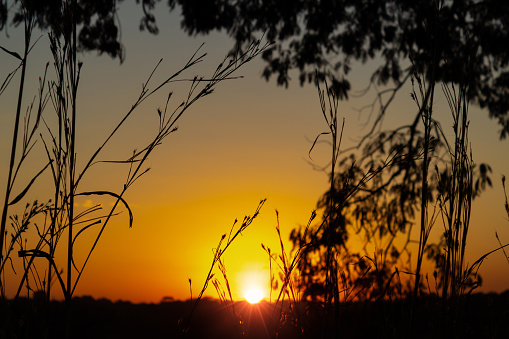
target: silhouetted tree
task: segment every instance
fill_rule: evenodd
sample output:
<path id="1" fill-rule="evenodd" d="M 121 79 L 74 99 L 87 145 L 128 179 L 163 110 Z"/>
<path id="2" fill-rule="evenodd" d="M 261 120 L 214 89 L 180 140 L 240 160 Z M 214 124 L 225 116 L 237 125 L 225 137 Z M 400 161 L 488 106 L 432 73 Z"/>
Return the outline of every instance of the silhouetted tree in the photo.
<path id="1" fill-rule="evenodd" d="M 96 51 L 107 54 L 114 58 L 118 58 L 123 62 L 123 47 L 120 41 L 119 27 L 117 15 L 117 3 L 124 1 L 122 0 L 78 0 L 76 6 L 76 11 L 62 11 L 63 1 L 59 0 L 14 0 L 11 4 L 6 0 L 0 1 L 0 30 L 5 30 L 8 35 L 7 25 L 9 20 L 9 16 L 12 16 L 11 22 L 15 27 L 24 22 L 24 12 L 21 4 L 24 3 L 26 7 L 30 9 L 34 16 L 36 24 L 40 29 L 47 30 L 51 29 L 54 34 L 63 34 L 71 30 L 61 27 L 61 22 L 73 22 L 62 18 L 65 13 L 76 13 L 76 21 L 79 28 L 79 45 L 78 47 L 80 51 Z"/>
<path id="2" fill-rule="evenodd" d="M 348 97 L 350 84 L 347 78 L 353 60 L 366 61 L 377 58 L 381 58 L 381 64 L 371 76 L 372 83 L 387 84 L 391 81 L 398 87 L 408 80 L 415 69 L 420 73 L 437 58 L 436 80 L 457 83 L 461 80 L 463 63 L 457 55 L 466 55 L 469 39 L 477 48 L 469 75 L 470 97 L 484 107 L 488 107 L 491 117 L 497 119 L 502 128 L 500 137 L 505 137 L 509 131 L 509 121 L 507 114 L 509 107 L 509 74 L 508 70 L 509 54 L 509 3 L 504 1 L 482 0 L 454 0 L 448 1 L 432 0 L 261 0 L 257 1 L 245 0 L 234 1 L 222 0 L 201 1 L 197 0 L 169 0 L 170 8 L 180 4 L 183 17 L 182 28 L 190 34 L 208 33 L 213 30 L 224 30 L 235 39 L 237 49 L 245 46 L 258 35 L 265 32 L 268 39 L 276 42 L 275 47 L 262 55 L 266 63 L 262 76 L 267 79 L 276 74 L 278 84 L 287 86 L 291 79 L 290 70 L 298 71 L 300 84 L 313 83 L 317 67 L 319 78 L 329 77 L 331 88 L 344 97 Z M 440 16 L 435 15 L 436 7 L 440 7 Z M 415 63 L 413 68 L 409 63 L 410 59 Z M 156 0 L 146 1 L 152 5 Z"/>
<path id="3" fill-rule="evenodd" d="M 466 55 L 469 40 L 476 48 L 468 75 L 470 99 L 489 109 L 490 117 L 496 119 L 501 127 L 500 136 L 504 139 L 509 131 L 509 67 L 509 2 L 494 0 L 262 0 L 255 1 L 249 0 L 169 0 L 167 4 L 172 12 L 179 6 L 182 13 L 182 29 L 192 35 L 224 30 L 235 39 L 234 49 L 246 48 L 253 39 L 263 33 L 276 44 L 274 48 L 264 53 L 265 67 L 262 76 L 268 79 L 275 74 L 278 84 L 288 86 L 292 70 L 297 71 L 300 84 L 313 82 L 316 74 L 321 78 L 329 78 L 331 88 L 343 97 L 347 98 L 351 86 L 347 78 L 354 60 L 366 61 L 378 58 L 380 65 L 371 76 L 371 82 L 387 85 L 391 81 L 395 84 L 394 93 L 409 79 L 414 69 L 421 73 L 436 58 L 435 80 L 459 83 L 463 64 L 458 55 Z M 122 60 L 123 55 L 116 9 L 125 0 L 77 0 L 77 21 L 80 26 L 79 41 L 81 50 L 96 50 Z M 59 20 L 60 0 L 22 0 L 34 8 L 39 27 L 46 28 Z M 140 29 L 156 34 L 158 30 L 153 12 L 159 0 L 136 0 L 145 14 L 140 19 Z M 15 25 L 22 21 L 22 12 L 4 0 L 0 2 L 0 29 L 5 29 L 10 14 Z M 381 109 L 373 127 L 377 125 L 385 113 L 385 109 Z M 440 7 L 440 16 L 435 15 L 436 7 Z M 408 61 L 413 60 L 413 68 Z"/>
<path id="4" fill-rule="evenodd" d="M 432 120 L 433 133 L 427 135 L 421 130 L 425 115 L 431 113 L 433 103 L 432 88 L 438 82 L 460 84 L 466 89 L 467 103 L 475 98 L 477 84 L 473 81 L 478 67 L 480 44 L 474 32 L 466 32 L 462 49 L 444 53 L 446 47 L 439 44 L 429 44 L 429 57 L 416 62 L 414 58 L 409 69 L 414 90 L 411 94 L 416 104 L 416 115 L 410 123 L 392 130 L 372 133 L 389 105 L 383 103 L 372 130 L 362 141 L 362 153 L 352 154 L 350 158 L 344 158 L 339 164 L 333 187 L 324 194 L 317 206 L 324 210 L 324 221 L 314 230 L 295 229 L 290 236 L 296 247 L 303 248 L 303 258 L 300 263 L 303 287 L 311 299 L 326 295 L 325 271 L 334 276 L 336 293 L 343 290 L 346 298 L 380 298 L 402 293 L 398 268 L 408 268 L 410 261 L 409 245 L 411 230 L 420 207 L 433 202 L 440 196 L 448 196 L 443 181 L 451 176 L 447 153 L 452 149 L 447 144 L 438 121 Z M 431 35 L 444 31 L 445 23 L 442 16 L 449 13 L 446 7 L 434 1 L 435 8 L 427 13 L 425 29 Z M 489 166 L 482 164 L 478 167 L 472 166 L 476 178 L 471 196 L 476 197 L 487 185 L 491 185 L 489 174 L 491 170 Z M 354 232 L 360 234 L 364 247 L 360 252 L 350 253 L 347 245 L 348 235 Z M 436 244 L 427 244 L 428 257 L 435 261 L 438 269 L 444 265 Z M 325 267 L 326 263 L 320 260 L 331 247 L 334 252 L 336 267 Z M 423 162 L 427 163 L 434 158 L 435 171 L 431 175 L 424 171 Z M 363 181 L 365 174 L 384 167 L 383 172 L 367 181 Z M 456 65 L 455 75 L 448 74 L 447 65 Z M 344 194 L 354 190 L 354 194 L 349 193 L 347 201 Z M 419 287 L 424 281 L 418 279 Z M 335 233 L 332 238 L 327 233 Z M 401 240 L 401 235 L 406 235 L 405 239 Z M 390 158 L 394 159 L 387 165 Z M 392 95 L 398 90 L 398 85 Z"/>
<path id="5" fill-rule="evenodd" d="M 344 299 L 351 300 L 355 298 L 368 299 L 398 296 L 410 291 L 411 284 L 406 283 L 408 276 L 399 277 L 401 271 L 411 272 L 411 230 L 417 223 L 424 197 L 425 205 L 430 204 L 429 225 L 433 224 L 441 208 L 440 203 L 451 200 L 453 168 L 455 142 L 446 139 L 438 121 L 432 120 L 433 131 L 428 137 L 418 128 L 423 116 L 421 112 L 412 123 L 392 130 L 380 132 L 366 139 L 362 152 L 354 152 L 343 156 L 336 165 L 338 169 L 334 176 L 334 185 L 320 198 L 317 207 L 323 211 L 323 221 L 309 229 L 301 227 L 293 230 L 290 237 L 296 248 L 301 248 L 302 256 L 299 267 L 302 276 L 301 283 L 307 298 L 315 300 L 323 299 L 325 292 L 325 273 L 328 269 L 323 259 L 330 246 L 335 259 L 334 276 L 337 291 L 344 291 Z M 472 163 L 472 190 L 461 194 L 474 198 L 491 185 L 489 165 L 483 164 L 477 166 Z M 441 287 L 443 263 L 445 259 L 442 255 L 446 239 L 450 239 L 446 233 L 439 244 L 428 243 L 425 248 L 428 258 L 435 262 L 438 275 L 438 287 Z M 413 89 L 412 96 L 416 102 L 416 110 L 421 107 L 427 92 L 421 77 L 415 72 L 412 82 L 418 89 Z M 423 171 L 424 155 L 426 151 L 431 173 L 425 175 Z M 349 237 L 355 234 L 357 239 L 354 250 L 348 244 Z M 423 191 L 423 177 L 427 178 L 426 191 Z"/>

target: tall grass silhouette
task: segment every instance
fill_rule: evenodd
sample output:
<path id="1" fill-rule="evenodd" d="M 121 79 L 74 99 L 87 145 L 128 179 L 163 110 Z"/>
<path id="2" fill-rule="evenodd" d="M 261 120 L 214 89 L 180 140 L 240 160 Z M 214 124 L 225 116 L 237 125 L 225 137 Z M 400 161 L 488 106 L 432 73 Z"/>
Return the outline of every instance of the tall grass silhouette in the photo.
<path id="1" fill-rule="evenodd" d="M 343 154 L 340 149 L 345 123 L 339 116 L 339 96 L 323 81 L 326 89 L 322 90 L 320 81 L 316 83 L 321 112 L 328 129 L 316 137 L 310 149 L 310 154 L 320 139 L 327 137 L 331 150 L 331 156 L 327 168 L 330 185 L 322 205 L 325 211 L 321 221 L 315 224 L 315 211 L 306 226 L 292 234 L 295 246 L 293 253 L 289 253 L 284 247 L 279 225 L 279 216 L 276 210 L 276 233 L 281 245 L 281 253 L 261 244 L 269 259 L 272 308 L 268 337 L 281 335 L 285 326 L 293 327 L 295 336 L 310 338 L 337 338 L 350 335 L 358 337 L 371 336 L 394 338 L 406 338 L 414 336 L 460 338 L 479 334 L 479 329 L 473 325 L 475 316 L 467 313 L 465 306 L 475 302 L 472 293 L 481 283 L 479 269 L 486 258 L 499 250 L 507 258 L 504 244 L 483 255 L 471 264 L 466 263 L 467 246 L 472 202 L 490 182 L 488 175 L 491 170 L 486 164 L 475 165 L 468 136 L 470 92 L 468 76 L 472 58 L 467 54 L 457 54 L 464 62 L 459 84 L 437 83 L 434 71 L 436 64 L 430 64 L 427 69 L 413 71 L 411 96 L 418 112 L 415 124 L 422 123 L 422 142 L 416 147 L 392 148 L 380 166 L 368 166 L 364 172 L 351 177 L 342 176 L 336 170 Z M 417 245 L 416 258 L 404 264 L 388 256 L 394 233 L 386 248 L 377 249 L 373 255 L 346 252 L 337 239 L 344 236 L 334 223 L 344 213 L 348 215 L 349 202 L 371 190 L 367 184 L 381 177 L 392 175 L 391 170 L 403 162 L 407 158 L 418 160 L 421 176 L 420 203 L 415 221 L 417 227 L 417 240 L 413 240 L 415 233 L 408 229 L 403 247 L 410 255 L 409 244 L 413 242 Z M 441 86 L 442 92 L 448 104 L 452 122 L 452 138 L 447 138 L 434 112 L 437 86 Z M 306 253 L 314 251 L 318 268 L 314 277 L 320 284 L 303 282 L 303 272 L 308 269 Z M 427 274 L 423 274 L 423 262 L 428 259 L 435 263 L 433 291 Z M 429 243 L 431 231 L 439 223 L 445 228 L 440 243 Z M 492 328 L 484 332 L 489 336 L 499 332 L 499 328 Z M 314 286 L 319 289 L 314 298 L 309 288 Z M 445 156 L 438 154 L 436 148 L 445 147 Z M 367 319 L 349 323 L 356 315 Z M 470 53 L 476 53 L 475 44 L 466 49 Z M 218 287 L 218 292 L 224 301 L 224 294 Z M 234 304 L 230 299 L 226 306 Z"/>
<path id="2" fill-rule="evenodd" d="M 329 131 L 319 134 L 310 147 L 310 155 L 320 138 L 328 137 L 332 152 L 328 167 L 331 184 L 343 179 L 342 186 L 332 185 L 327 195 L 326 208 L 321 221 L 316 223 L 317 211 L 313 211 L 308 222 L 292 237 L 297 240 L 292 252 L 285 248 L 277 209 L 275 235 L 281 247 L 275 250 L 262 243 L 261 247 L 268 257 L 271 292 L 269 296 L 270 315 L 265 318 L 266 338 L 278 337 L 327 338 L 376 336 L 391 338 L 406 338 L 415 336 L 459 338 L 479 334 L 481 330 L 494 336 L 500 328 L 481 329 L 475 314 L 467 313 L 466 306 L 478 302 L 471 294 L 481 283 L 478 272 L 484 260 L 492 254 L 501 250 L 506 258 L 505 247 L 499 240 L 500 246 L 483 255 L 471 265 L 466 265 L 467 241 L 473 199 L 481 193 L 484 177 L 475 182 L 475 170 L 489 171 L 474 163 L 468 136 L 468 84 L 441 84 L 442 92 L 448 104 L 453 124 L 453 137 L 449 140 L 432 113 L 435 109 L 433 98 L 436 84 L 432 78 L 414 72 L 411 96 L 415 102 L 426 140 L 412 155 L 406 149 L 394 148 L 380 166 L 368 168 L 357 182 L 342 178 L 333 170 L 341 158 L 340 145 L 344 122 L 339 119 L 339 99 L 324 80 L 325 90 L 317 81 L 319 107 Z M 415 241 L 417 248 L 416 266 L 387 262 L 386 249 L 361 256 L 357 253 L 344 253 L 332 239 L 338 236 L 333 221 L 359 194 L 366 190 L 369 182 L 390 173 L 391 168 L 411 156 L 417 156 L 423 171 L 420 212 L 415 221 L 420 226 Z M 206 280 L 206 285 L 213 275 L 214 264 L 217 263 L 226 287 L 222 287 L 218 279 L 213 281 L 225 313 L 231 320 L 233 337 L 249 337 L 250 330 L 242 319 L 242 305 L 234 301 L 224 265 L 218 257 L 220 242 Z M 324 269 L 315 277 L 323 279 L 323 287 L 318 298 L 313 298 L 303 281 L 302 272 L 306 251 L 322 245 L 325 249 L 317 259 Z M 428 274 L 423 274 L 422 266 L 426 259 L 435 262 L 435 285 L 431 286 Z M 445 230 L 440 243 L 429 243 L 431 229 L 441 222 Z M 440 141 L 447 149 L 446 158 L 440 158 L 435 149 Z M 404 246 L 408 246 L 415 234 L 409 234 Z M 356 266 L 356 274 L 350 272 L 350 266 Z M 394 267 L 388 276 L 387 267 Z M 505 191 L 505 177 L 502 181 Z"/>
<path id="3" fill-rule="evenodd" d="M 48 35 L 49 45 L 53 58 L 54 75 L 50 76 L 48 63 L 41 78 L 37 101 L 28 108 L 26 116 L 22 117 L 27 71 L 33 45 L 32 36 L 35 24 L 31 2 L 21 2 L 24 19 L 25 47 L 22 56 L 15 52 L 2 48 L 11 57 L 18 59 L 20 66 L 7 75 L 0 90 L 0 95 L 15 82 L 15 75 L 20 71 L 19 91 L 13 133 L 0 230 L 0 290 L 3 303 L 7 303 L 13 311 L 10 316 L 3 319 L 0 328 L 1 332 L 14 336 L 20 333 L 32 333 L 36 328 L 28 328 L 29 324 L 23 324 L 23 315 L 16 321 L 16 303 L 24 290 L 29 297 L 41 295 L 48 306 L 56 283 L 65 298 L 66 315 L 56 333 L 72 337 L 71 323 L 70 319 L 72 298 L 90 260 L 106 228 L 114 217 L 121 213 L 122 208 L 128 212 L 130 228 L 133 224 L 133 213 L 124 195 L 149 169 L 146 164 L 153 151 L 171 134 L 177 130 L 177 123 L 193 104 L 212 93 L 221 82 L 237 78 L 233 74 L 242 66 L 256 57 L 269 47 L 268 43 L 255 41 L 243 51 L 226 56 L 209 77 L 184 75 L 191 69 L 204 60 L 206 54 L 199 48 L 181 68 L 158 83 L 154 83 L 153 77 L 163 60 L 159 61 L 143 83 L 138 97 L 134 99 L 130 109 L 125 113 L 96 150 L 89 155 L 77 153 L 78 145 L 89 141 L 76 133 L 81 114 L 77 107 L 77 97 L 81 76 L 82 63 L 78 59 L 76 28 L 76 0 L 62 2 L 60 10 L 62 21 L 54 24 Z M 112 143 L 114 137 L 134 115 L 140 106 L 155 94 L 164 91 L 168 93 L 162 109 L 153 110 L 159 116 L 159 125 L 148 143 L 134 150 L 128 159 L 105 159 L 101 157 Z M 104 190 L 83 190 L 82 183 L 92 168 L 106 164 L 118 166 L 112 173 L 126 173 L 125 181 L 118 191 Z M 27 157 L 38 149 L 47 157 L 36 174 L 24 183 L 20 181 L 20 173 L 27 168 Z M 31 202 L 25 202 L 34 183 L 43 175 L 50 176 L 54 192 Z M 111 208 L 96 204 L 81 211 L 76 208 L 76 197 L 110 197 L 113 202 Z M 10 301 L 6 295 L 8 267 L 23 272 L 15 296 Z M 84 234 L 97 232 L 84 259 L 77 260 L 74 249 Z M 170 88 L 180 82 L 187 82 L 190 86 L 187 94 L 182 101 L 176 103 Z M 66 253 L 66 262 L 63 267 L 55 258 L 57 251 Z M 56 335 L 49 332 L 47 321 L 40 319 L 44 329 L 42 335 L 47 338 Z M 17 262 L 13 256 L 15 252 L 21 260 L 21 267 L 15 268 Z M 15 213 L 24 202 L 26 206 L 21 215 Z M 87 159 L 81 168 L 77 162 L 78 157 Z M 42 149 L 34 148 L 36 143 L 42 144 Z M 242 227 L 247 227 L 250 221 L 245 220 Z M 17 187 L 23 187 L 18 193 Z"/>

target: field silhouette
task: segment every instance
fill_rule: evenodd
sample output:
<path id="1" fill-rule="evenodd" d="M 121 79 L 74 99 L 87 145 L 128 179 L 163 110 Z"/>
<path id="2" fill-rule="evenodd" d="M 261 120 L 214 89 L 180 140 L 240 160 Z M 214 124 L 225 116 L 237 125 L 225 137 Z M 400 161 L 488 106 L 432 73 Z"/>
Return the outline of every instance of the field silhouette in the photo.
<path id="1" fill-rule="evenodd" d="M 237 317 L 243 321 L 236 326 L 229 313 L 219 300 L 204 298 L 194 315 L 188 332 L 184 334 L 182 330 L 182 323 L 189 314 L 191 301 L 163 301 L 157 304 L 135 304 L 123 301 L 112 302 L 106 299 L 95 299 L 91 297 L 77 297 L 72 300 L 73 309 L 71 316 L 72 338 L 134 338 L 277 338 L 314 338 L 320 337 L 323 330 L 323 311 L 318 304 L 308 303 L 292 307 L 302 307 L 299 319 L 293 318 L 290 310 L 272 305 L 265 301 L 252 305 L 244 301 L 235 302 Z M 416 310 L 417 321 L 411 329 L 408 323 L 409 302 L 404 300 L 373 302 L 354 302 L 341 304 L 339 323 L 341 335 L 347 338 L 448 338 L 452 337 L 475 338 L 507 338 L 509 334 L 509 291 L 499 294 L 488 294 L 476 293 L 461 299 L 461 314 L 455 333 L 448 333 L 449 329 L 445 328 L 441 300 L 437 298 L 426 298 L 421 300 Z M 48 316 L 49 338 L 64 338 L 62 319 L 65 312 L 64 302 L 52 301 L 48 309 L 35 298 L 31 300 L 20 299 L 10 312 L 3 305 L 1 317 L 10 316 L 12 320 L 16 314 L 30 315 L 16 321 L 11 321 L 11 325 L 23 323 L 32 325 L 18 333 L 20 338 L 41 338 L 43 322 Z M 281 314 L 286 318 L 281 320 L 277 319 Z"/>

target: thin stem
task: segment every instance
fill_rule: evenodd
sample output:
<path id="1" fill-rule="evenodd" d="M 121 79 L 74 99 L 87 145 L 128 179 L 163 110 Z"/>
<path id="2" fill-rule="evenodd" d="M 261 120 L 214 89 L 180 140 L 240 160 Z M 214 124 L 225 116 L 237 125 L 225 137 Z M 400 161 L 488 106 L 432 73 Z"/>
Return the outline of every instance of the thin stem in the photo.
<path id="1" fill-rule="evenodd" d="M 70 151 L 69 160 L 69 182 L 70 186 L 69 209 L 68 237 L 67 260 L 67 287 L 65 292 L 66 310 L 66 336 L 70 338 L 70 306 L 72 294 L 71 295 L 72 277 L 73 247 L 73 232 L 74 210 L 74 197 L 76 192 L 75 173 L 76 157 L 75 152 L 76 130 L 76 104 L 78 80 L 77 57 L 77 47 L 76 34 L 77 24 L 76 20 L 77 12 L 77 7 L 76 0 L 72 0 L 72 48 L 70 52 L 73 59 L 69 61 L 72 95 L 71 103 L 72 107 Z"/>
<path id="2" fill-rule="evenodd" d="M 24 90 L 27 59 L 30 47 L 31 33 L 32 33 L 33 23 L 31 12 L 25 9 L 25 14 L 27 18 L 25 21 L 25 43 L 24 56 L 22 62 L 22 67 L 18 98 L 15 121 L 13 133 L 11 152 L 6 190 L 0 225 L 0 264 L 4 259 L 3 254 L 4 244 L 4 240 L 6 233 L 6 225 L 10 196 L 13 185 L 12 179 L 14 171 L 18 136 L 19 127 L 21 112 L 21 108 Z M 5 297 L 4 287 L 0 278 L 0 289 L 2 297 Z"/>

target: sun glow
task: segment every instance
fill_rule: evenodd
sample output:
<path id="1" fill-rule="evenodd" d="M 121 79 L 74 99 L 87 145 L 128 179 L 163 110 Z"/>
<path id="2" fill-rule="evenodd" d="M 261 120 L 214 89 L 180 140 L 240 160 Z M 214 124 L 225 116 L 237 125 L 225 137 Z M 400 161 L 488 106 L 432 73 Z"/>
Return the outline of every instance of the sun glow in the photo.
<path id="1" fill-rule="evenodd" d="M 263 299 L 264 295 L 261 289 L 257 288 L 248 288 L 245 292 L 244 296 L 247 301 L 252 304 L 255 304 L 259 302 Z"/>
<path id="2" fill-rule="evenodd" d="M 264 298 L 268 298 L 270 293 L 269 286 L 269 268 L 266 263 L 255 261 L 244 261 L 238 270 L 235 279 L 235 283 L 238 288 L 236 291 L 237 296 L 247 301 L 251 304 L 255 304 L 259 302 Z"/>

